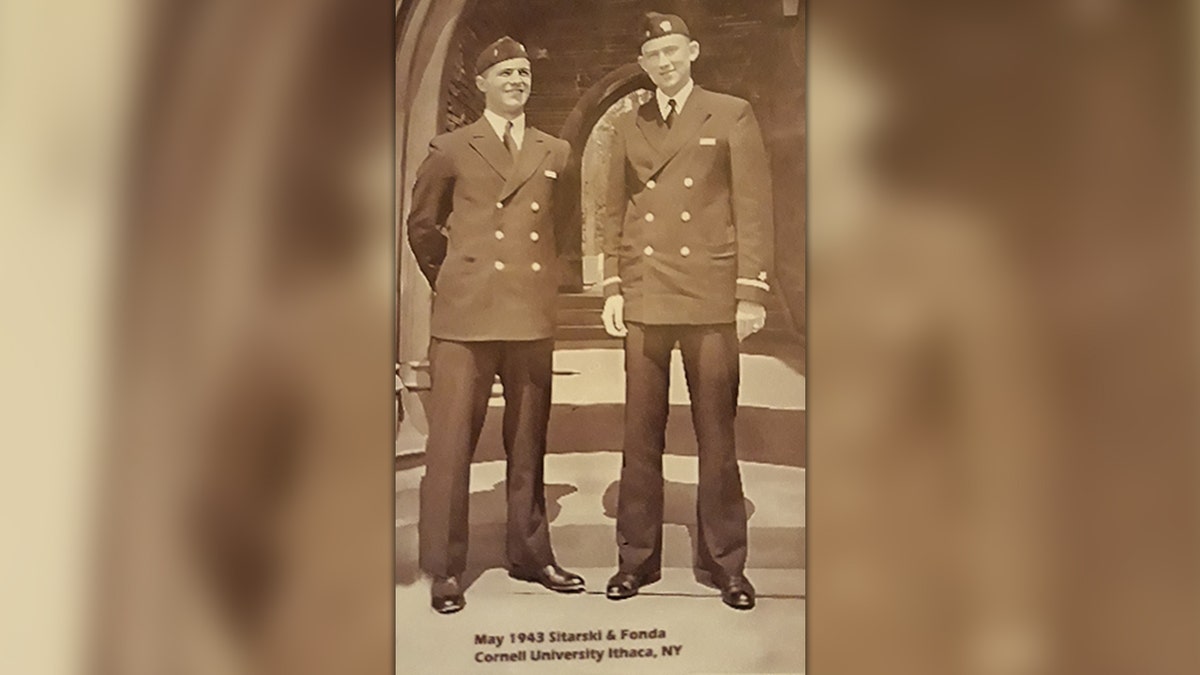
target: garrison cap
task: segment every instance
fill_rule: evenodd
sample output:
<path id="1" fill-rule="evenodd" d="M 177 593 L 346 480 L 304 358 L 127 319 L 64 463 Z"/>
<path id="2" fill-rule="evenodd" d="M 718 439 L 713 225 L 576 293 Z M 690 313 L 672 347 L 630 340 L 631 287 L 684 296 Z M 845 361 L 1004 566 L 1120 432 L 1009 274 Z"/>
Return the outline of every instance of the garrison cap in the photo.
<path id="1" fill-rule="evenodd" d="M 505 36 L 485 48 L 478 57 L 476 63 L 476 74 L 482 74 L 494 65 L 507 60 L 517 58 L 530 58 L 523 45 L 510 37 Z"/>
<path id="2" fill-rule="evenodd" d="M 651 12 L 646 14 L 642 23 L 640 44 L 653 39 L 669 35 L 678 34 L 690 38 L 690 32 L 685 22 L 679 16 Z"/>

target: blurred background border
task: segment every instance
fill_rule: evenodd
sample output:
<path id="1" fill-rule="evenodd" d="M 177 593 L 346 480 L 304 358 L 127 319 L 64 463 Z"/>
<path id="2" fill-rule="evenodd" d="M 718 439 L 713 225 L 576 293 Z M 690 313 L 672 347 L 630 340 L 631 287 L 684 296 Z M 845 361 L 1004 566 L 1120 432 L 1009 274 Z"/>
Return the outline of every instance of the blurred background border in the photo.
<path id="1" fill-rule="evenodd" d="M 2 348 L 5 543 L 0 668 L 6 672 L 391 672 L 394 388 L 394 2 L 6 3 L 0 7 L 0 265 L 5 311 Z M 810 671 L 879 672 L 875 653 L 891 673 L 1199 673 L 1198 624 L 1195 159 L 1197 23 L 1194 3 L 1099 0 L 1000 3 L 846 2 L 809 4 L 809 31 L 828 27 L 856 72 L 826 82 L 865 82 L 882 103 L 879 140 L 820 158 L 821 119 L 850 119 L 863 105 L 810 109 L 810 468 Z M 958 436 L 975 453 L 925 453 L 916 463 L 870 436 L 847 443 L 866 398 L 834 403 L 859 346 L 827 341 L 846 315 L 912 322 L 891 303 L 837 300 L 858 284 L 870 298 L 896 278 L 927 279 L 987 319 L 993 303 L 970 303 L 980 270 L 938 250 L 964 250 L 953 225 L 889 242 L 920 254 L 867 260 L 932 261 L 939 275 L 873 275 L 886 267 L 821 266 L 822 196 L 846 189 L 849 205 L 860 205 L 862 168 L 871 168 L 870 193 L 920 203 L 943 223 L 973 223 L 975 260 L 1003 261 L 1022 332 L 1039 358 L 1037 387 L 1019 386 L 1000 399 L 1043 413 L 1036 425 L 1016 425 L 1004 413 L 971 417 L 989 430 L 1039 430 L 1011 463 L 983 471 L 983 483 L 959 482 L 964 460 L 1009 459 L 978 430 Z M 831 96 L 814 75 L 828 59 L 811 37 L 809 104 Z M 858 387 L 873 395 L 889 384 L 864 367 Z M 949 608 L 990 620 L 964 631 Z M 944 405 L 924 410 L 935 423 L 956 420 Z M 989 341 L 945 342 L 926 363 L 942 363 L 951 346 Z M 923 377 L 920 392 L 959 401 Z M 949 534 L 927 526 L 961 513 Z M 1034 480 L 1036 500 L 1012 488 Z"/>

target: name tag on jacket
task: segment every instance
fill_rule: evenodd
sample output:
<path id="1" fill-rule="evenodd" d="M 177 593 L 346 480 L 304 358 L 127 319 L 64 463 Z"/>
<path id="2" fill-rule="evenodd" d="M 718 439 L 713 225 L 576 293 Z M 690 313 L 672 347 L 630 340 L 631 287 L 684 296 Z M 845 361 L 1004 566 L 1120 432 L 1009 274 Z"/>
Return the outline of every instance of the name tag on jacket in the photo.
<path id="1" fill-rule="evenodd" d="M 699 142 L 701 146 L 717 146 L 717 138 L 701 138 Z"/>

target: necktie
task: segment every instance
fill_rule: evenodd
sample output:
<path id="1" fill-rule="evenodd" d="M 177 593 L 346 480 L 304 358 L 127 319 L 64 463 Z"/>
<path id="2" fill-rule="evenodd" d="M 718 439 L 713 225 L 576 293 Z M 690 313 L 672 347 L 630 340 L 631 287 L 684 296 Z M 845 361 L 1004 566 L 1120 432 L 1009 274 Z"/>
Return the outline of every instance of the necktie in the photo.
<path id="1" fill-rule="evenodd" d="M 673 99 L 669 99 L 668 103 L 669 109 L 665 122 L 668 128 L 672 128 L 677 116 L 676 101 Z"/>
<path id="2" fill-rule="evenodd" d="M 504 136 L 504 143 L 514 161 L 515 161 L 518 155 L 518 147 L 512 134 L 513 126 L 513 122 L 509 121 L 507 125 Z"/>

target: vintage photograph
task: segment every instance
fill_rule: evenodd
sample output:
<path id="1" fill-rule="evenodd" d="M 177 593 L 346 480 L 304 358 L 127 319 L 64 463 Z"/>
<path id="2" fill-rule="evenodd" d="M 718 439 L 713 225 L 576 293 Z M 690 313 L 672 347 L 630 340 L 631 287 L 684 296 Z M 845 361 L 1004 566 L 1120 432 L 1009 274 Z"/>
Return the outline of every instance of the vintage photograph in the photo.
<path id="1" fill-rule="evenodd" d="M 804 673 L 805 669 L 805 204 L 805 8 L 796 0 L 398 0 L 396 11 L 396 213 L 397 299 L 395 537 L 396 672 Z"/>

